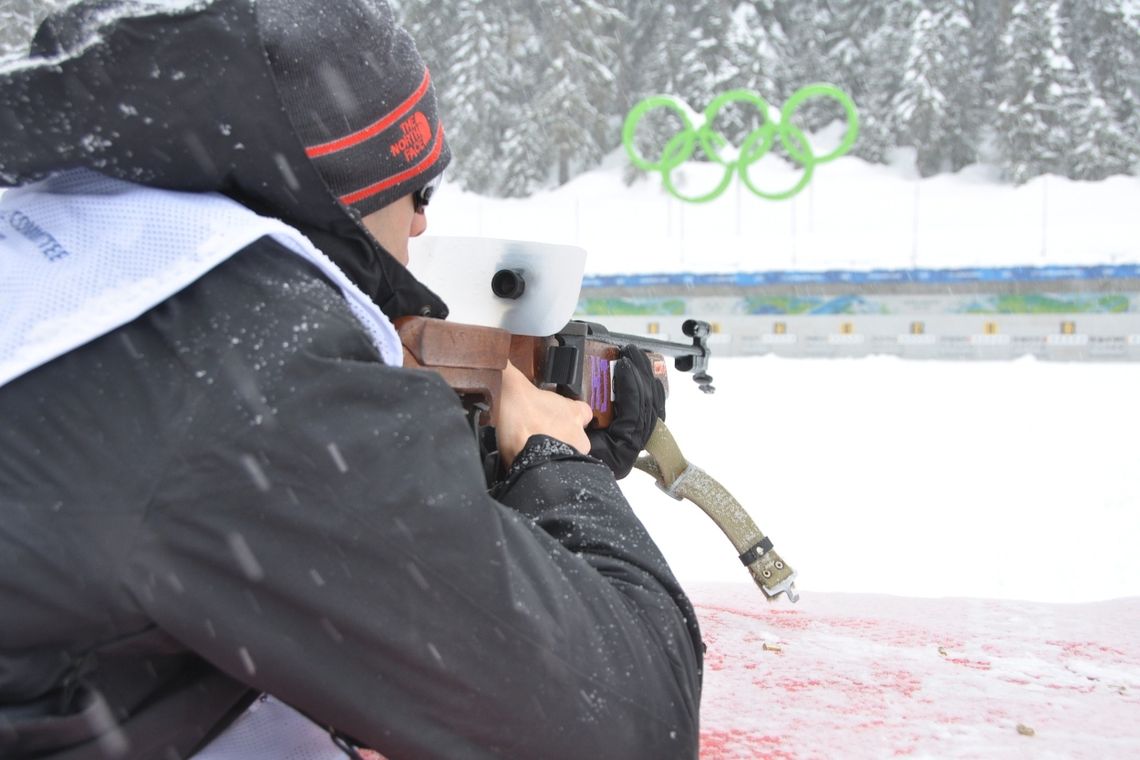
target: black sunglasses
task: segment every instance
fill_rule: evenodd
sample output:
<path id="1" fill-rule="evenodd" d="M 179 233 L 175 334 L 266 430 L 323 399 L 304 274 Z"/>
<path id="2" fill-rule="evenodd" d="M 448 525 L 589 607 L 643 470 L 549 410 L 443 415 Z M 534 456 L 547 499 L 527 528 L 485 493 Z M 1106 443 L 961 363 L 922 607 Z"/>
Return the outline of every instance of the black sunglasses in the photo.
<path id="1" fill-rule="evenodd" d="M 416 213 L 421 213 L 424 208 L 428 206 L 430 201 L 436 190 L 442 182 L 443 174 L 437 175 L 425 185 L 412 193 L 413 206 Z"/>

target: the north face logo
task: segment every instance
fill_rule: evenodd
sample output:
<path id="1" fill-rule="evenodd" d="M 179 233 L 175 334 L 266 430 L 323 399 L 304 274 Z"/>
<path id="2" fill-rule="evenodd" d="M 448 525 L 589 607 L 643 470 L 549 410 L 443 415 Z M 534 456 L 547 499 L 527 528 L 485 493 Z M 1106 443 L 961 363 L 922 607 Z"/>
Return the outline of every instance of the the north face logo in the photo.
<path id="1" fill-rule="evenodd" d="M 390 146 L 390 154 L 395 155 L 402 154 L 404 159 L 410 162 L 429 145 L 432 136 L 430 124 L 422 112 L 417 111 L 400 124 L 403 135 L 399 140 Z"/>

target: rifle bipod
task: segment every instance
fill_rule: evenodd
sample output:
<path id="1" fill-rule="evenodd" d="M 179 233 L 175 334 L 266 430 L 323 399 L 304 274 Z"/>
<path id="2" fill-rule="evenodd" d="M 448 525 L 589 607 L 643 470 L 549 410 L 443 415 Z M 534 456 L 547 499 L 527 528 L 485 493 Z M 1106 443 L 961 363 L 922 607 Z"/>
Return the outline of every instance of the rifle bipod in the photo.
<path id="1" fill-rule="evenodd" d="M 688 499 L 702 509 L 731 541 L 741 560 L 770 602 L 783 592 L 792 603 L 796 602 L 799 597 L 794 585 L 796 574 L 773 549 L 773 544 L 759 529 L 753 520 L 734 497 L 716 480 L 684 458 L 675 440 L 663 421 L 659 420 L 645 448 L 646 455 L 640 456 L 635 463 L 635 467 L 653 476 L 659 488 L 677 500 Z"/>

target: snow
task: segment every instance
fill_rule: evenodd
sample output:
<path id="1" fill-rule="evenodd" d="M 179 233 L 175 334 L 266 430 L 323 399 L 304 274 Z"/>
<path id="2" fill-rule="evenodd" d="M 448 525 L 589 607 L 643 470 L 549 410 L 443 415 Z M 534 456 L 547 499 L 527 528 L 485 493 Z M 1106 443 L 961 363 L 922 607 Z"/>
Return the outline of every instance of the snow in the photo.
<path id="1" fill-rule="evenodd" d="M 683 452 L 733 493 L 799 575 L 800 603 L 766 602 L 724 536 L 695 505 L 670 499 L 638 470 L 621 482 L 624 490 L 693 599 L 708 649 L 702 703 L 702 758 L 1120 758 L 1140 756 L 1140 551 L 1140 476 L 1135 447 L 1140 408 L 1140 365 L 1125 363 L 1014 361 L 920 361 L 886 357 L 838 360 L 767 357 L 717 358 L 709 364 L 718 392 L 702 395 L 688 375 L 672 372 L 667 421 Z M 1044 176 L 1019 187 L 1001 184 L 987 166 L 920 181 L 913 169 L 913 152 L 900 151 L 892 166 L 872 166 L 848 157 L 823 166 L 805 193 L 781 205 L 730 192 L 706 206 L 685 207 L 664 197 L 657 177 L 626 187 L 621 181 L 622 156 L 562 188 L 521 201 L 478 198 L 450 185 L 433 198 L 429 231 L 582 245 L 588 250 L 587 273 L 1090 264 L 1140 262 L 1140 178 L 1121 176 L 1090 184 Z M 772 165 L 772 182 L 792 172 Z"/>
<path id="2" fill-rule="evenodd" d="M 1140 414 L 1140 365 L 1064 363 L 1022 359 L 1011 362 L 905 360 L 895 357 L 838 360 L 767 357 L 715 358 L 710 365 L 717 393 L 704 395 L 686 375 L 672 373 L 667 423 L 686 457 L 728 487 L 799 575 L 797 586 L 805 596 L 817 591 L 932 597 L 959 596 L 1058 602 L 1084 602 L 1140 595 L 1140 557 L 1133 546 L 1140 533 L 1140 483 L 1132 441 Z M 729 542 L 693 504 L 670 500 L 641 472 L 633 472 L 622 486 L 683 582 L 749 581 Z"/>
<path id="3" fill-rule="evenodd" d="M 1099 182 L 1076 182 L 1048 174 L 1016 187 L 998 180 L 992 167 L 971 166 L 955 174 L 919 179 L 913 168 L 913 150 L 899 150 L 892 165 L 872 165 L 848 156 L 817 167 L 807 188 L 789 201 L 769 202 L 756 198 L 735 179 L 721 198 L 706 204 L 686 205 L 664 194 L 657 174 L 627 187 L 620 177 L 628 161 L 623 154 L 611 156 L 608 168 L 581 175 L 560 189 L 541 193 L 524 200 L 482 198 L 448 183 L 434 198 L 428 224 L 430 234 L 498 237 L 582 246 L 588 251 L 588 274 L 676 271 L 709 272 L 794 269 L 817 270 L 853 268 L 950 268 L 979 266 L 1104 264 L 1140 261 L 1135 210 L 1140 207 L 1140 176 L 1115 176 Z M 770 191 L 788 188 L 800 177 L 795 168 L 772 157 L 759 162 L 750 176 L 761 189 Z M 708 192 L 723 174 L 712 166 L 682 167 L 685 193 Z M 838 143 L 841 125 L 812 140 L 819 154 Z"/>
<path id="4" fill-rule="evenodd" d="M 1140 533 L 1140 476 L 1133 447 L 1140 413 L 1140 365 L 1124 363 L 979 362 L 917 361 L 886 357 L 845 360 L 715 356 L 709 365 L 718 393 L 701 394 L 688 375 L 672 372 L 668 425 L 688 458 L 727 486 L 800 575 L 800 591 L 977 597 L 1075 603 L 1140 595 L 1140 555 L 1131 544 Z M 620 155 L 559 189 L 521 200 L 480 198 L 449 184 L 435 194 L 428 216 L 430 235 L 478 235 L 584 246 L 587 274 L 676 271 L 862 268 L 1088 264 L 1140 262 L 1140 177 L 1119 176 L 1093 183 L 1046 176 L 1019 187 L 1000 182 L 989 167 L 973 166 L 953 175 L 919 179 L 905 150 L 887 167 L 845 157 L 821 166 L 801 197 L 781 204 L 730 191 L 712 203 L 686 207 L 666 197 L 656 177 L 625 187 Z M 643 473 L 633 472 L 622 485 L 683 582 L 749 581 L 727 540 L 695 506 L 670 500 Z M 812 138 L 822 151 L 839 140 L 842 124 Z"/>

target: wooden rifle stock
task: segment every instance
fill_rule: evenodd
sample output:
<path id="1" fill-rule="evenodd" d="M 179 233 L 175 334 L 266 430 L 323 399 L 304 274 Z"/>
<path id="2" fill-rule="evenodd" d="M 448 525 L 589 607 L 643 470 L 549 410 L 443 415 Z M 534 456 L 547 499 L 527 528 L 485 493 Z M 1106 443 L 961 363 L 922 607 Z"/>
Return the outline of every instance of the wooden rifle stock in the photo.
<path id="1" fill-rule="evenodd" d="M 496 425 L 503 373 L 509 361 L 537 386 L 590 404 L 594 414 L 593 425 L 599 428 L 609 427 L 613 417 L 611 366 L 620 356 L 620 341 L 594 340 L 587 329 L 575 326 L 587 324 L 571 322 L 564 331 L 552 336 L 538 337 L 515 335 L 498 328 L 470 325 L 423 317 L 405 317 L 395 322 L 404 350 L 404 367 L 435 371 L 458 393 L 468 407 L 480 409 L 480 424 Z M 668 389 L 667 366 L 662 353 L 648 350 L 655 377 Z"/>

